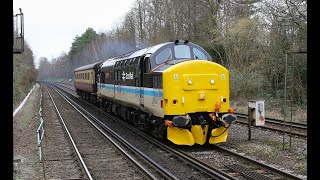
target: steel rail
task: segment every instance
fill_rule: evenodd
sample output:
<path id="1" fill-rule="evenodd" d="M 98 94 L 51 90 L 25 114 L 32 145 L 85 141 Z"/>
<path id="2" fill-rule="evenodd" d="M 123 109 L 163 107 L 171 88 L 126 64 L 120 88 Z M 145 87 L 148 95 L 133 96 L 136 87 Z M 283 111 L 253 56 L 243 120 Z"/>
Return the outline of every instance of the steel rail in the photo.
<path id="1" fill-rule="evenodd" d="M 109 140 L 138 167 L 142 170 L 143 173 L 147 175 L 150 179 L 158 179 L 153 175 L 146 169 L 137 161 L 133 158 L 124 150 L 102 130 L 94 123 L 93 124 L 92 120 L 99 124 L 99 125 L 129 149 L 133 152 L 135 153 L 141 158 L 147 162 L 147 163 L 158 171 L 159 171 L 161 175 L 165 177 L 167 179 L 173 179 L 177 180 L 179 179 L 167 170 L 159 165 L 154 161 L 143 153 L 138 149 L 132 145 L 127 141 L 108 127 L 105 125 L 98 119 L 91 114 L 68 97 L 62 94 L 61 92 L 57 91 L 61 97 L 62 97 L 81 114 L 85 118 L 101 133 Z"/>
<path id="2" fill-rule="evenodd" d="M 144 138 L 151 143 L 157 146 L 163 150 L 173 154 L 184 161 L 190 164 L 195 168 L 200 170 L 213 177 L 216 179 L 227 180 L 235 180 L 237 179 L 224 172 L 216 168 L 210 166 L 198 160 L 193 157 L 186 154 L 169 146 L 159 142 L 155 139 L 149 135 L 140 131 L 133 127 L 129 125 L 117 117 L 111 115 L 82 99 L 78 99 L 80 100 L 93 108 L 109 118 L 114 120 L 120 124 L 124 126 L 130 130 L 138 134 L 143 138 Z"/>
<path id="3" fill-rule="evenodd" d="M 293 127 L 303 129 L 307 129 L 307 124 L 295 122 L 289 122 L 285 121 L 285 122 L 282 120 L 271 118 L 265 118 L 265 121 L 268 123 L 277 124 L 282 126 L 284 122 L 286 126 L 290 126 L 291 125 Z M 246 114 L 239 113 L 235 113 L 235 115 L 239 116 L 237 117 L 248 118 L 248 115 Z"/>
<path id="4" fill-rule="evenodd" d="M 49 96 L 50 96 L 50 98 L 55 108 L 55 109 L 59 116 L 61 121 L 62 122 L 66 132 L 72 144 L 74 149 L 76 152 L 78 158 L 80 159 L 81 165 L 85 171 L 85 172 L 87 176 L 90 180 L 94 180 L 93 179 L 80 153 L 67 127 L 54 101 L 47 87 L 45 86 Z"/>
<path id="5" fill-rule="evenodd" d="M 307 135 L 305 134 L 303 134 L 295 132 L 289 132 L 291 131 L 275 128 L 274 128 L 266 126 L 257 126 L 257 128 L 265 129 L 270 130 L 276 131 L 279 132 L 286 132 L 284 133 L 289 134 L 304 138 L 307 138 Z M 245 122 L 238 120 L 235 122 L 243 124 L 248 124 L 248 122 Z"/>
<path id="6" fill-rule="evenodd" d="M 266 164 L 264 164 L 260 162 L 255 160 L 248 157 L 243 156 L 237 153 L 231 151 L 227 149 L 217 145 L 213 147 L 217 149 L 237 157 L 256 165 L 257 165 L 263 168 L 276 173 L 286 178 L 297 180 L 303 180 L 303 179 L 296 176 L 280 170 Z"/>

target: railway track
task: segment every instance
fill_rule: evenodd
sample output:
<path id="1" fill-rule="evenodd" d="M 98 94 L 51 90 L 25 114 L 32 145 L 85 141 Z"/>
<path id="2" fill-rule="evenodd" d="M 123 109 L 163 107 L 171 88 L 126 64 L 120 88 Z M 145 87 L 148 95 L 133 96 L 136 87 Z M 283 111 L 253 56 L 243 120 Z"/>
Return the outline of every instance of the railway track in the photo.
<path id="1" fill-rule="evenodd" d="M 240 165 L 241 164 L 232 164 L 230 168 L 230 165 L 225 165 L 228 168 L 232 170 L 240 173 L 251 179 L 283 179 L 281 178 L 290 179 L 297 179 L 295 180 L 303 179 L 291 174 L 284 171 L 279 170 L 279 169 L 253 159 L 239 154 L 229 150 L 220 146 L 216 146 L 213 148 L 215 148 L 222 152 L 228 154 L 226 155 L 231 155 L 244 161 L 245 162 Z M 263 178 L 268 175 L 272 176 L 270 177 L 272 178 Z M 249 165 L 245 165 L 250 163 L 250 168 L 245 167 Z"/>
<path id="2" fill-rule="evenodd" d="M 279 120 L 270 118 L 266 118 L 265 120 L 266 122 L 264 126 L 258 126 L 259 128 L 266 129 L 274 131 L 281 133 L 285 133 L 291 135 L 297 136 L 298 137 L 307 138 L 307 125 L 305 124 L 293 122 L 292 123 L 283 121 L 284 120 Z M 236 114 L 238 118 L 237 122 L 241 124 L 245 124 L 248 125 L 248 116 L 245 114 L 240 114 L 238 113 Z"/>
<path id="3" fill-rule="evenodd" d="M 47 178 L 59 178 L 63 177 L 67 179 L 72 179 L 70 178 L 79 179 L 89 179 L 85 175 L 82 170 L 81 164 L 79 164 L 79 159 L 74 158 L 74 152 L 72 148 L 68 139 L 66 138 L 62 124 L 59 119 L 56 115 L 56 110 L 46 87 L 42 85 L 41 92 L 43 96 L 42 103 L 43 101 L 43 114 L 45 130 L 44 137 L 44 142 L 42 146 L 42 154 L 43 158 L 42 162 L 44 169 L 44 175 L 45 179 Z M 63 169 L 60 167 L 65 166 Z M 53 149 L 49 147 L 55 147 Z M 56 173 L 59 173 L 58 177 Z"/>
<path id="4" fill-rule="evenodd" d="M 100 109 L 89 104 L 91 106 L 101 113 L 108 117 L 113 119 L 122 125 L 144 138 L 147 139 L 150 144 L 154 144 L 162 149 L 168 153 L 175 154 L 177 155 L 173 155 L 177 157 L 186 163 L 188 163 L 195 168 L 204 171 L 212 177 L 219 174 L 229 178 L 226 179 L 272 179 L 276 178 L 295 179 L 302 179 L 295 176 L 279 170 L 270 166 L 240 155 L 226 149 L 216 146 L 216 150 L 218 147 L 221 155 L 221 151 L 228 156 L 232 155 L 235 158 L 241 159 L 242 163 L 235 163 L 227 165 L 223 167 L 217 168 L 213 168 L 218 166 L 208 161 L 204 162 L 198 159 L 202 159 L 193 157 L 174 147 L 173 146 L 164 144 L 158 141 L 146 134 L 140 131 L 115 117 L 111 116 Z M 250 162 L 250 166 L 246 165 Z M 86 101 L 83 102 L 88 104 Z"/>
<path id="5" fill-rule="evenodd" d="M 141 139 L 139 139 L 139 148 L 141 152 L 144 152 L 145 156 L 150 156 L 149 160 L 150 159 L 158 163 L 156 163 L 158 167 L 166 167 L 168 174 L 172 173 L 171 175 L 166 177 L 162 175 L 162 179 L 177 179 L 190 179 L 188 178 L 195 179 L 235 179 L 228 175 L 229 174 L 224 174 L 218 170 L 213 170 L 214 168 L 209 169 L 207 168 L 203 169 L 203 167 L 196 163 L 191 162 L 186 160 L 180 160 L 185 158 L 180 157 L 182 156 L 169 151 L 163 147 L 163 144 L 157 144 L 159 145 L 152 144 L 147 141 L 143 141 L 144 137 Z M 132 133 L 137 135 L 136 132 L 130 132 Z M 127 139 L 129 137 L 126 137 L 127 141 L 131 141 Z M 90 114 L 88 111 L 86 114 Z M 134 139 L 138 139 L 135 136 Z M 113 116 L 110 117 L 114 118 Z M 154 139 L 151 140 L 154 141 Z M 131 136 L 133 135 L 128 135 Z"/>
<path id="6" fill-rule="evenodd" d="M 128 153 L 128 149 L 124 150 L 125 149 L 118 144 L 122 143 L 128 143 L 124 146 L 130 146 L 129 143 L 117 138 L 116 140 L 108 135 L 106 131 L 97 125 L 93 121 L 92 117 L 89 117 L 83 113 L 83 109 L 81 110 L 64 97 L 76 111 L 72 110 L 61 102 L 61 101 L 57 103 L 61 110 L 59 110 L 51 95 L 50 96 L 52 101 L 64 127 L 69 139 L 72 143 L 73 148 L 76 153 L 79 164 L 81 164 L 82 174 L 86 175 L 78 175 L 86 179 L 158 179 L 154 174 L 160 173 L 162 177 L 166 177 L 166 179 L 174 179 L 176 178 L 163 168 L 155 166 L 157 170 L 152 172 L 144 167 L 147 165 L 141 165 L 141 153 L 137 150 L 131 149 L 131 153 Z M 70 118 L 62 118 L 65 116 L 69 116 Z M 56 99 L 58 95 L 53 95 Z M 63 96 L 59 91 L 58 93 L 63 97 Z M 80 117 L 77 113 L 81 113 Z M 155 163 L 150 161 L 150 164 Z M 66 115 L 67 112 L 70 115 Z M 117 136 L 115 133 L 113 136 Z M 143 160 L 147 161 L 149 160 L 145 159 Z"/>
<path id="7" fill-rule="evenodd" d="M 210 165 L 214 166 L 218 166 L 223 171 L 227 173 L 231 174 L 239 179 L 250 179 L 254 180 L 258 179 L 261 180 L 284 179 L 293 179 L 298 180 L 302 178 L 280 170 L 279 169 L 253 159 L 239 154 L 217 145 L 213 146 L 205 146 L 199 147 L 192 149 L 180 148 L 181 151 L 190 155 L 195 158 L 198 158 Z M 224 159 L 221 163 L 219 159 Z"/>
<path id="8" fill-rule="evenodd" d="M 292 127 L 301 129 L 306 130 L 307 128 L 307 124 L 303 123 L 291 122 L 281 120 L 272 118 L 265 118 L 266 123 L 274 124 L 282 126 L 284 125 L 287 126 L 292 126 Z M 237 113 L 236 114 L 237 116 L 243 118 L 248 118 L 248 115 L 247 114 Z"/>

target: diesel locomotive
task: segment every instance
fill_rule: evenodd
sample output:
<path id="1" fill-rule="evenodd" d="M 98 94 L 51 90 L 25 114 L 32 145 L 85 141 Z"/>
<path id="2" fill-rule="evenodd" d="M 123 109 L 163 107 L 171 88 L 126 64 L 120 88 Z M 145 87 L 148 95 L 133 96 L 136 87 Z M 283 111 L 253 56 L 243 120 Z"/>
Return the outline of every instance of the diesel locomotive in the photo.
<path id="1" fill-rule="evenodd" d="M 233 108 L 230 107 L 229 90 L 229 71 L 221 65 L 212 61 L 212 58 L 207 51 L 198 45 L 187 41 L 181 41 L 177 40 L 173 42 L 166 42 L 102 61 L 80 67 L 74 70 L 74 85 L 79 96 L 84 98 L 93 100 L 102 108 L 106 111 L 122 117 L 126 121 L 127 121 L 159 138 L 165 138 L 178 145 L 211 144 L 226 142 L 228 134 L 228 129 L 232 122 L 236 121 Z"/>

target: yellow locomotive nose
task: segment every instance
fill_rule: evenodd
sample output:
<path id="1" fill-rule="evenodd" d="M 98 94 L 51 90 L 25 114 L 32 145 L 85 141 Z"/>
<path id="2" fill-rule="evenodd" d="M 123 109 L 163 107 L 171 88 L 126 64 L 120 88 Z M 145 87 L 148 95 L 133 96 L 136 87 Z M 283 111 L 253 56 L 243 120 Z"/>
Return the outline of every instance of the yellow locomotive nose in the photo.
<path id="1" fill-rule="evenodd" d="M 164 106 L 164 115 L 184 115 L 188 113 L 203 112 L 212 112 L 215 108 L 216 101 L 220 103 L 220 112 L 228 112 L 229 106 L 229 73 L 227 69 L 216 63 L 203 60 L 193 60 L 180 63 L 170 67 L 163 72 L 163 94 L 164 102 L 168 102 Z"/>
<path id="2" fill-rule="evenodd" d="M 218 109 L 219 113 L 228 113 L 229 108 L 229 71 L 221 65 L 210 61 L 202 60 L 193 60 L 182 62 L 170 67 L 163 72 L 163 102 L 165 102 L 163 107 L 164 115 L 171 116 L 184 116 L 190 114 L 216 112 L 217 104 L 219 105 Z M 207 124 L 201 124 L 198 122 L 191 122 L 191 128 L 180 128 L 177 126 L 170 126 L 167 130 L 167 135 L 168 139 L 176 144 L 193 145 L 194 143 L 203 144 L 206 142 L 209 129 Z M 212 144 L 226 141 L 227 130 L 223 137 L 216 138 L 210 141 Z"/>

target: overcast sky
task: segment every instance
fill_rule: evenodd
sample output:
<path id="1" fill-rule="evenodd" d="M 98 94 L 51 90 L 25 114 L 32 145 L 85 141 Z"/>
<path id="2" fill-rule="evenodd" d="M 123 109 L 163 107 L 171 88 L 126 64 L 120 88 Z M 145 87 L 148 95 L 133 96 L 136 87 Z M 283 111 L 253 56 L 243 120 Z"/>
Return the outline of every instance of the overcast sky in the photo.
<path id="1" fill-rule="evenodd" d="M 97 33 L 106 32 L 114 27 L 118 23 L 122 22 L 125 15 L 133 6 L 134 0 L 13 0 L 13 10 L 14 14 L 19 13 L 19 8 L 21 8 L 24 15 L 24 31 L 25 39 L 30 46 L 35 58 L 36 67 L 38 67 L 38 59 L 41 57 L 45 57 L 50 60 L 58 56 L 63 52 L 67 53 L 70 49 L 73 38 L 77 35 L 81 36 L 88 27 L 92 27 Z"/>

